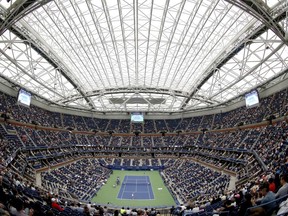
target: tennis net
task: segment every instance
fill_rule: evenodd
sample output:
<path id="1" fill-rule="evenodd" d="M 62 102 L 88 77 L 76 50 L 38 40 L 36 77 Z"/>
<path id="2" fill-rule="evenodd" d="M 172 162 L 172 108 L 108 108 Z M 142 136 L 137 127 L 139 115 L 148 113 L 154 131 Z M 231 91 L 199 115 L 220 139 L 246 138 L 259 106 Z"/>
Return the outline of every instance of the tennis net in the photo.
<path id="1" fill-rule="evenodd" d="M 150 182 L 146 181 L 141 181 L 137 180 L 139 181 L 125 181 L 121 184 L 126 185 L 150 185 Z"/>

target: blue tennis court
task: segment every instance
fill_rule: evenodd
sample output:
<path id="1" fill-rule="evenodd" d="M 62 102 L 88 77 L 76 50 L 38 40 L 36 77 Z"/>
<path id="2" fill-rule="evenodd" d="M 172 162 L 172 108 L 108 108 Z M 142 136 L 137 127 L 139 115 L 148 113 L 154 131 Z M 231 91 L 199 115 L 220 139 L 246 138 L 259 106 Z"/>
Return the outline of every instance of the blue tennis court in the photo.
<path id="1" fill-rule="evenodd" d="M 117 197 L 118 199 L 133 200 L 131 199 L 137 200 L 141 200 L 154 199 L 154 195 L 152 189 L 150 180 L 149 176 L 125 176 L 122 182 L 120 190 Z"/>

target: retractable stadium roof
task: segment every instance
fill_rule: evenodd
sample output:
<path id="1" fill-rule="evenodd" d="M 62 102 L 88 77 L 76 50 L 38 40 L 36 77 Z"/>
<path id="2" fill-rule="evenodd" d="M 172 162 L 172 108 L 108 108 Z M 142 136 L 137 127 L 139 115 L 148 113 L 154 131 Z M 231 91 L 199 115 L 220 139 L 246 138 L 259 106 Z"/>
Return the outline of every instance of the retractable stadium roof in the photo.
<path id="1" fill-rule="evenodd" d="M 102 112 L 125 112 L 134 111 L 157 112 L 183 112 L 222 106 L 251 90 L 264 85 L 272 85 L 287 77 L 288 63 L 288 0 L 134 0 L 32 0 L 1 0 L 0 5 L 0 56 L 0 82 L 5 85 L 23 87 L 34 95 L 39 100 L 44 100 L 54 106 Z"/>

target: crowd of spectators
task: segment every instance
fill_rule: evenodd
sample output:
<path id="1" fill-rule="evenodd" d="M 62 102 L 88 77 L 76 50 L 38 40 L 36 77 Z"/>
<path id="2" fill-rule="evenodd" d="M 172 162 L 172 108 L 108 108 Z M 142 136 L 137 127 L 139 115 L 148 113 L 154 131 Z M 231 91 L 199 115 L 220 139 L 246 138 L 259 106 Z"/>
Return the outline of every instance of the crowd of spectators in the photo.
<path id="1" fill-rule="evenodd" d="M 180 170 L 171 170 L 169 178 L 178 178 L 179 186 L 190 180 L 190 184 L 200 185 L 199 190 L 201 194 L 197 200 L 187 202 L 176 207 L 171 207 L 171 214 L 179 216 L 182 215 L 192 215 L 203 212 L 206 215 L 221 215 L 228 212 L 230 216 L 234 215 L 243 216 L 249 207 L 249 215 L 269 215 L 274 211 L 279 211 L 286 212 L 285 208 L 277 208 L 279 202 L 286 199 L 288 194 L 288 190 L 287 183 L 288 179 L 286 174 L 275 175 L 271 172 L 250 181 L 233 191 L 226 191 L 221 183 L 225 177 L 219 173 L 209 170 L 196 164 L 192 164 L 189 160 L 184 161 L 177 159 L 162 159 L 163 163 L 177 166 Z M 10 168 L 1 168 L 0 195 L 0 211 L 1 215 L 30 215 L 28 216 L 49 215 L 95 216 L 130 215 L 140 215 L 155 216 L 161 213 L 153 208 L 134 209 L 127 207 L 110 209 L 105 206 L 94 205 L 90 202 L 84 203 L 78 202 L 74 199 L 65 199 L 62 195 L 66 189 L 64 184 L 59 185 L 56 183 L 53 185 L 61 186 L 62 191 L 51 188 L 47 190 L 39 188 L 30 183 L 22 177 L 15 173 Z M 61 174 L 59 170 L 52 175 L 56 178 L 63 178 L 62 183 L 68 175 L 75 175 L 74 178 L 79 178 L 80 167 L 85 165 L 82 162 L 94 164 L 100 163 L 94 159 L 86 159 L 83 161 L 72 165 L 68 170 Z M 208 175 L 201 182 L 198 177 L 204 174 Z M 274 179 L 274 187 L 270 187 L 268 183 L 272 179 Z M 192 169 L 199 175 L 190 177 Z M 204 196 L 206 192 L 209 193 L 209 199 Z M 102 175 L 103 171 L 98 171 L 98 175 Z M 178 177 L 176 177 L 181 174 L 183 178 Z M 209 190 L 210 186 L 213 190 Z M 181 185 L 180 189 L 184 188 Z M 181 194 L 186 192 L 181 191 Z"/>
<path id="2" fill-rule="evenodd" d="M 91 130 L 104 131 L 113 131 L 119 133 L 132 133 L 135 131 L 139 131 L 145 133 L 157 133 L 163 131 L 169 132 L 182 131 L 196 131 L 200 129 L 226 128 L 233 127 L 241 122 L 248 124 L 260 122 L 269 115 L 282 116 L 287 113 L 287 109 L 285 98 L 287 98 L 287 89 L 265 98 L 261 99 L 261 103 L 259 107 L 248 109 L 244 106 L 228 112 L 223 112 L 212 115 L 200 116 L 182 119 L 168 120 L 154 120 L 146 119 L 144 125 L 138 124 L 131 124 L 129 120 L 118 120 L 100 119 L 77 116 L 52 112 L 33 106 L 33 105 L 29 108 L 18 105 L 17 106 L 16 99 L 10 96 L 0 93 L 1 101 L 3 101 L 0 105 L 0 112 L 5 113 L 11 118 L 21 122 L 31 123 L 43 126 L 65 128 L 71 128 L 80 131 L 87 131 Z"/>
<path id="3" fill-rule="evenodd" d="M 263 173 L 281 173 L 285 171 L 288 163 L 288 136 L 288 123 L 284 121 L 258 128 L 223 132 L 210 132 L 209 129 L 233 127 L 240 123 L 245 124 L 252 124 L 260 122 L 272 115 L 277 117 L 287 115 L 287 107 L 286 100 L 288 91 L 286 89 L 261 100 L 259 107 L 249 109 L 242 107 L 224 113 L 180 119 L 168 120 L 145 120 L 144 124 L 131 124 L 129 120 L 119 120 L 101 119 L 63 114 L 52 112 L 33 106 L 29 108 L 17 105 L 15 98 L 4 94 L 0 93 L 1 102 L 0 106 L 1 116 L 4 120 L 13 119 L 19 122 L 34 124 L 35 128 L 30 127 L 14 126 L 7 123 L 1 124 L 0 133 L 0 155 L 6 167 L 8 165 L 22 175 L 34 176 L 34 170 L 72 160 L 81 156 L 87 156 L 92 157 L 96 154 L 106 154 L 117 153 L 123 149 L 128 153 L 134 149 L 144 152 L 155 152 L 157 156 L 166 152 L 175 153 L 175 156 L 192 158 L 211 164 L 221 169 L 237 173 L 238 180 L 249 180 Z M 154 153 L 151 160 L 115 159 L 110 161 L 104 160 L 104 163 L 122 166 L 163 165 L 168 168 L 164 170 L 165 181 L 170 184 L 171 190 L 184 201 L 197 197 L 203 197 L 203 194 L 211 194 L 214 190 L 217 194 L 222 193 L 227 185 L 228 178 L 224 177 L 218 173 L 202 167 L 198 167 L 190 161 L 174 159 L 154 159 Z M 80 164 L 68 168 L 62 167 L 61 174 L 67 177 L 53 179 L 53 185 L 59 187 L 60 183 L 55 181 L 62 178 L 67 182 L 71 174 L 81 173 Z M 85 188 L 88 194 L 81 193 L 83 186 L 75 187 L 68 182 L 65 188 L 74 189 L 73 193 L 77 194 L 82 199 L 89 199 L 93 194 L 91 190 L 96 185 L 91 185 L 91 189 Z M 115 133 L 121 133 L 134 134 L 135 131 L 146 133 L 163 134 L 160 136 L 111 136 Z M 206 188 L 192 177 L 214 182 L 211 188 Z M 49 130 L 37 129 L 36 125 L 64 129 L 69 130 Z M 189 132 L 191 131 L 199 131 L 201 132 L 182 136 L 181 132 Z M 178 136 L 164 136 L 168 132 L 178 132 Z M 96 133 L 100 131 L 109 132 L 109 136 L 103 136 Z M 197 185 L 201 188 L 197 193 L 193 191 Z M 95 134 L 86 134 L 80 132 L 95 131 Z M 193 175 L 189 167 L 199 172 Z M 219 186 L 220 180 L 227 183 Z M 48 175 L 56 175 L 53 171 Z M 92 163 L 99 163 L 98 159 Z M 99 172 L 105 172 L 102 168 Z M 200 173 L 208 173 L 206 176 Z M 257 178 L 256 182 L 262 180 Z"/>
<path id="4" fill-rule="evenodd" d="M 223 192 L 229 183 L 229 177 L 216 172 L 195 163 L 189 162 L 189 160 L 182 161 L 181 159 L 130 159 L 126 158 L 100 159 L 83 159 L 59 168 L 57 169 L 49 170 L 52 166 L 68 160 L 68 157 L 63 160 L 53 158 L 41 162 L 39 167 L 35 164 L 26 168 L 31 170 L 39 168 L 43 165 L 50 168 L 47 172 L 42 172 L 42 185 L 46 190 L 61 193 L 70 194 L 70 196 L 66 196 L 66 198 L 75 197 L 79 200 L 88 201 L 96 194 L 98 189 L 105 183 L 111 171 L 104 167 L 109 165 L 122 166 L 140 166 L 144 165 L 153 166 L 160 166 L 162 165 L 168 168 L 163 173 L 164 180 L 170 188 L 172 192 L 175 192 L 175 196 L 184 201 L 190 200 L 198 195 L 204 195 L 209 196 L 214 191 Z M 18 163 L 25 157 L 22 152 L 16 160 Z M 210 181 L 210 185 L 206 183 Z M 13 167 L 19 164 L 14 164 Z"/>
<path id="5" fill-rule="evenodd" d="M 193 162 L 189 159 L 185 160 L 180 159 L 176 159 L 173 164 L 168 168 L 163 171 L 164 180 L 174 194 L 179 197 L 181 201 L 186 202 L 194 199 L 201 195 L 207 197 L 214 195 L 223 194 L 227 189 L 230 182 L 230 176 L 221 174 L 221 173 L 205 167 Z"/>
<path id="6" fill-rule="evenodd" d="M 83 146 L 95 146 L 92 151 L 113 151 L 128 146 L 127 152 L 139 147 L 144 152 L 149 152 L 154 151 L 161 154 L 161 151 L 176 151 L 178 147 L 182 146 L 180 150 L 182 155 L 189 155 L 207 162 L 222 166 L 238 173 L 240 178 L 245 177 L 263 170 L 259 161 L 263 161 L 264 165 L 270 168 L 275 164 L 283 162 L 283 157 L 286 147 L 287 122 L 283 121 L 276 124 L 260 128 L 241 130 L 231 132 L 215 133 L 209 132 L 184 136 L 180 135 L 171 137 L 167 136 L 153 137 L 118 137 L 112 136 L 108 137 L 79 134 L 75 134 L 64 131 L 56 131 L 36 130 L 29 128 L 15 127 L 18 133 L 16 141 L 11 139 L 5 141 L 5 132 L 2 141 L 3 145 L 3 149 L 2 153 L 6 160 L 19 148 L 35 147 L 35 148 L 44 146 L 49 148 L 59 146 L 82 146 L 82 152 L 89 151 L 89 148 L 84 148 Z M 93 138 L 97 142 L 93 145 L 91 141 Z M 43 152 L 37 155 L 32 156 L 43 156 Z M 51 151 L 44 156 L 51 155 Z M 243 164 L 243 160 L 248 163 Z M 79 148 L 75 150 L 79 152 Z M 268 147 L 269 151 L 266 151 Z"/>
<path id="7" fill-rule="evenodd" d="M 72 194 L 76 195 L 79 200 L 83 200 L 87 201 L 93 198 L 98 190 L 102 185 L 102 184 L 106 182 L 108 177 L 111 172 L 112 171 L 100 165 L 99 161 L 96 159 L 83 159 L 68 165 L 55 170 L 50 170 L 52 171 L 42 173 L 42 179 L 43 183 L 47 188 L 47 190 L 53 191 L 60 188 Z"/>
<path id="8" fill-rule="evenodd" d="M 46 190 L 35 186 L 27 181 L 22 177 L 8 168 L 3 168 L 0 162 L 0 169 L 1 173 L 0 177 L 0 215 L 3 216 L 51 216 L 57 215 L 62 216 L 126 216 L 130 215 L 135 216 L 145 215 L 150 216 L 155 216 L 160 213 L 153 208 L 149 209 L 145 208 L 141 209 L 142 208 L 115 208 L 111 209 L 106 206 L 95 205 L 90 202 L 82 203 L 74 199 L 67 199 L 60 196 L 64 191 L 50 190 Z M 97 173 L 103 175 L 100 171 Z M 77 166 L 73 168 L 77 168 Z"/>

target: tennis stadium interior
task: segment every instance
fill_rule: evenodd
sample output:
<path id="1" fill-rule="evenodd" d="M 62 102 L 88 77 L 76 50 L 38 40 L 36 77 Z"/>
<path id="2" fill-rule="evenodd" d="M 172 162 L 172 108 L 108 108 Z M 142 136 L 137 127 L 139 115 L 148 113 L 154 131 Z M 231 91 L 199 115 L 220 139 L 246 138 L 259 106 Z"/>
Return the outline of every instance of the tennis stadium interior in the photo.
<path id="1" fill-rule="evenodd" d="M 83 0 L 0 0 L 0 215 L 43 216 L 48 215 L 71 216 L 201 216 L 288 215 L 288 25 L 288 0 Z"/>

